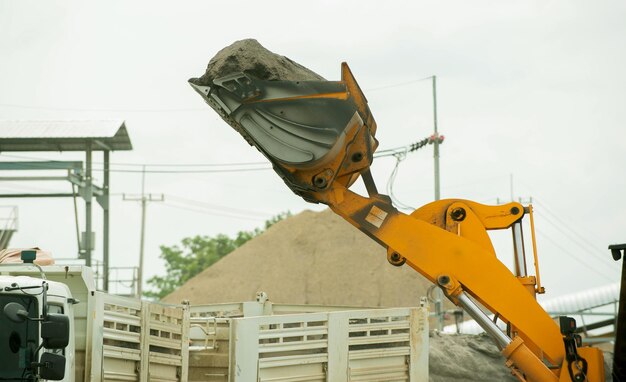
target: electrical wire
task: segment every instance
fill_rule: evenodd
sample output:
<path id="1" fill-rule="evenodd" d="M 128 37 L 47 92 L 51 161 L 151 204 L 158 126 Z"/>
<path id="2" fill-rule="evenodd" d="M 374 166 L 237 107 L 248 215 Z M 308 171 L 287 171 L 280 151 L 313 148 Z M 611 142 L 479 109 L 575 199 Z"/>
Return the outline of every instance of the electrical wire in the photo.
<path id="1" fill-rule="evenodd" d="M 584 243 L 589 249 L 593 250 L 597 257 L 602 258 L 605 262 L 610 260 L 608 256 L 605 256 L 605 252 L 598 250 L 600 249 L 586 238 L 586 237 L 575 230 L 565 221 L 543 203 L 535 198 L 533 201 L 541 207 L 540 212 L 545 212 L 558 222 L 560 223 L 560 226 L 565 228 L 570 231 L 573 236 Z"/>
<path id="2" fill-rule="evenodd" d="M 413 207 L 403 203 L 395 196 L 393 188 L 398 171 L 399 165 L 406 157 L 406 152 L 404 153 L 398 153 L 394 154 L 396 161 L 394 168 L 391 173 L 387 183 L 387 192 L 390 198 L 395 206 L 401 209 L 408 210 L 415 210 Z"/>
<path id="3" fill-rule="evenodd" d="M 417 79 L 406 81 L 405 81 L 398 83 L 371 88 L 365 89 L 366 92 L 373 92 L 381 90 L 393 88 L 402 87 L 419 82 L 432 79 L 434 77 L 432 76 L 427 76 L 429 77 L 425 77 Z"/>
<path id="4" fill-rule="evenodd" d="M 141 170 L 117 169 L 110 168 L 108 172 L 117 173 L 135 173 L 144 174 L 148 173 L 157 174 L 183 174 L 206 173 L 232 173 L 243 172 L 264 171 L 273 169 L 266 162 L 244 162 L 246 163 L 204 164 L 193 164 L 189 165 L 179 164 L 149 164 L 127 163 L 111 163 L 110 166 L 141 166 Z M 426 138 L 409 145 L 383 150 L 373 156 L 380 157 L 394 156 L 396 159 L 396 163 L 387 183 L 387 189 L 390 196 L 395 205 L 400 208 L 406 210 L 413 210 L 415 207 L 402 203 L 394 193 L 394 185 L 397 174 L 399 170 L 399 164 L 405 158 L 408 153 L 416 151 L 431 142 L 431 138 Z M 165 170 L 160 169 L 152 170 L 144 168 L 148 166 L 155 167 L 176 167 L 193 166 L 195 169 L 191 170 L 187 169 Z M 183 204 L 191 204 L 196 207 L 203 202 L 172 196 L 176 200 Z M 38 160 L 42 160 L 42 158 L 29 157 L 25 156 L 0 154 L 9 157 L 21 159 Z M 200 211 L 196 208 L 182 207 L 178 206 L 178 208 L 206 214 L 220 214 L 215 212 Z M 202 166 L 211 167 L 216 167 L 223 166 L 227 167 L 242 166 L 242 168 L 197 169 Z M 204 203 L 205 207 L 211 209 L 220 209 L 221 207 Z M 248 213 L 241 210 L 231 209 L 228 213 Z M 45 167 L 45 163 L 37 163 L 36 168 Z M 222 214 L 222 216 L 241 218 L 241 216 L 226 215 Z M 53 163 L 49 167 L 54 168 Z M 257 167 L 262 164 L 265 167 Z M 94 169 L 94 171 L 100 171 L 100 169 Z"/>
<path id="5" fill-rule="evenodd" d="M 394 185 L 399 169 L 400 163 L 406 158 L 407 154 L 418 150 L 431 142 L 431 138 L 426 138 L 410 145 L 391 149 L 383 150 L 379 157 L 392 156 L 396 158 L 396 162 L 394 168 L 391 173 L 386 185 L 387 193 L 395 206 L 404 210 L 414 210 L 415 208 L 400 201 L 394 194 Z"/>
<path id="6" fill-rule="evenodd" d="M 264 219 L 252 217 L 248 217 L 229 214 L 220 213 L 212 212 L 200 209 L 177 205 L 174 203 L 169 202 L 165 202 L 158 205 L 177 209 L 193 212 L 210 216 L 215 216 L 231 218 L 244 220 L 259 221 L 264 221 Z"/>
<path id="7" fill-rule="evenodd" d="M 253 167 L 237 169 L 231 169 L 227 170 L 223 169 L 213 170 L 158 170 L 124 170 L 110 169 L 109 172 L 130 173 L 159 173 L 163 174 L 172 173 L 209 173 L 232 172 L 239 172 L 260 171 L 271 170 L 272 168 L 270 164 L 266 162 L 248 162 L 246 163 L 235 163 L 213 164 L 194 164 L 193 167 L 203 167 L 232 166 L 265 166 L 263 167 Z M 413 152 L 429 143 L 429 139 L 427 138 L 410 145 L 386 150 L 379 153 L 375 153 L 373 157 L 380 157 L 393 156 L 401 152 Z M 163 165 L 155 164 L 121 164 L 127 166 L 141 166 L 162 167 L 166 166 L 173 167 L 186 167 L 190 165 L 176 164 Z M 111 163 L 111 165 L 119 165 L 116 163 Z"/>
<path id="8" fill-rule="evenodd" d="M 549 235 L 544 234 L 543 232 L 536 229 L 537 234 L 542 238 L 550 242 L 556 247 L 571 258 L 583 265 L 589 270 L 604 278 L 606 277 L 606 273 L 601 272 L 585 261 L 577 256 L 570 252 L 555 241 L 551 239 Z"/>
<path id="9" fill-rule="evenodd" d="M 31 185 L 24 185 L 20 184 L 19 186 L 16 182 L 12 181 L 2 181 L 1 184 L 0 189 L 7 190 L 19 190 L 23 191 L 24 190 L 36 192 L 55 193 L 60 193 L 67 192 L 64 190 L 57 190 L 49 188 L 39 187 Z"/>
<path id="10" fill-rule="evenodd" d="M 596 252 L 598 248 L 595 248 L 590 245 L 587 247 L 581 243 L 582 236 L 574 233 L 569 233 L 562 228 L 562 226 L 556 223 L 539 209 L 536 214 L 540 216 L 543 220 L 551 225 L 561 233 L 567 237 L 569 242 L 574 244 L 584 251 L 584 252 L 589 254 L 600 260 L 599 263 L 603 265 L 612 272 L 619 272 L 618 268 L 611 266 L 609 256 L 603 256 Z M 566 227 L 568 226 L 562 225 Z"/>
<path id="11" fill-rule="evenodd" d="M 220 163 L 152 163 L 148 164 L 144 163 L 130 163 L 114 162 L 109 164 L 112 165 L 119 166 L 140 167 L 144 166 L 151 167 L 214 167 L 220 167 L 243 166 L 250 166 L 267 165 L 269 162 L 242 162 Z M 95 164 L 103 164 L 103 162 L 92 162 Z"/>
<path id="12" fill-rule="evenodd" d="M 110 172 L 129 173 L 144 173 L 143 167 L 181 167 L 182 168 L 190 167 L 195 168 L 192 170 L 185 169 L 179 170 L 145 170 L 146 173 L 208 173 L 231 172 L 254 171 L 268 170 L 272 168 L 269 163 L 265 162 L 217 163 L 197 164 L 152 164 L 118 163 L 112 162 L 109 166 L 131 166 L 142 167 L 140 170 L 114 169 L 109 169 Z M 37 157 L 18 155 L 0 154 L 0 155 L 8 158 L 23 159 L 41 161 L 59 162 L 60 161 Z M 55 165 L 54 163 L 39 162 L 31 165 L 33 170 L 57 169 Z M 103 168 L 94 167 L 92 171 L 103 171 Z M 240 167 L 242 168 L 223 169 L 219 169 L 219 167 Z M 196 169 L 199 167 L 209 167 L 212 169 Z M 92 162 L 95 164 L 104 164 L 101 162 Z M 23 163 L 23 166 L 28 167 L 28 163 Z M 67 171 L 64 169 L 58 169 L 58 170 Z"/>
<path id="13" fill-rule="evenodd" d="M 201 201 L 169 194 L 165 194 L 166 200 L 172 200 L 182 204 L 186 204 L 192 206 L 199 206 L 205 209 L 210 209 L 221 210 L 226 213 L 247 214 L 256 215 L 256 217 L 262 218 L 266 219 L 272 215 L 272 214 L 264 212 L 248 210 L 241 209 L 230 207 L 221 206 Z"/>
<path id="14" fill-rule="evenodd" d="M 0 103 L 0 106 L 17 108 L 34 110 L 57 111 L 87 112 L 111 112 L 148 113 L 175 112 L 206 111 L 206 108 L 144 108 L 126 109 L 104 108 L 79 108 L 38 106 L 8 103 Z"/>
<path id="15" fill-rule="evenodd" d="M 110 169 L 109 172 L 114 173 L 134 173 L 141 174 L 145 173 L 158 174 L 188 174 L 211 173 L 229 173 L 248 172 L 263 171 L 272 170 L 272 167 L 264 167 L 262 168 L 249 168 L 227 169 L 201 170 L 120 170 Z M 102 170 L 100 169 L 94 169 L 97 170 Z"/>
<path id="16" fill-rule="evenodd" d="M 5 107 L 34 110 L 83 112 L 113 112 L 136 113 L 163 113 L 192 112 L 205 112 L 208 108 L 162 108 L 107 108 L 82 108 L 60 107 L 39 106 L 10 103 L 0 103 L 0 106 Z M 419 82 L 431 79 L 434 77 L 432 75 L 427 77 L 405 81 L 393 84 L 366 89 L 364 90 L 367 92 L 374 92 L 387 89 L 407 86 Z"/>
<path id="17" fill-rule="evenodd" d="M 223 167 L 246 166 L 267 166 L 269 162 L 241 162 L 219 163 L 182 163 L 178 164 L 174 163 L 139 163 L 117 162 L 110 162 L 110 166 L 147 167 Z M 373 154 L 374 158 L 391 156 L 396 153 L 405 151 L 412 152 L 422 147 L 428 143 L 429 137 L 406 146 L 401 146 L 377 151 Z M 0 153 L 0 155 L 9 158 L 32 160 L 41 161 L 43 160 L 55 162 L 56 160 L 38 157 Z M 39 163 L 33 166 L 38 166 L 35 168 L 45 167 L 46 163 Z M 92 164 L 104 164 L 103 162 L 93 161 Z M 53 163 L 49 165 L 53 168 Z M 123 170 L 114 170 L 119 171 Z"/>
<path id="18" fill-rule="evenodd" d="M 162 202 L 170 207 L 191 211 L 214 216 L 220 216 L 245 219 L 259 221 L 266 221 L 273 215 L 269 213 L 257 211 L 240 209 L 236 208 L 217 205 L 198 200 L 188 198 L 170 194 L 163 194 L 164 198 Z M 131 193 L 111 193 L 110 196 L 119 196 L 128 195 Z M 161 202 L 159 205 L 163 205 Z"/>
<path id="19" fill-rule="evenodd" d="M 120 169 L 110 168 L 108 172 L 115 173 L 142 173 L 165 174 L 186 174 L 209 173 L 227 173 L 248 172 L 265 171 L 273 169 L 268 162 L 212 163 L 201 164 L 197 163 L 191 164 L 166 164 L 158 163 L 152 164 L 130 163 L 124 163 L 112 162 L 109 166 L 134 166 L 143 168 L 137 170 L 129 169 Z M 384 150 L 374 153 L 375 158 L 382 157 L 393 156 L 399 153 L 406 153 L 415 151 L 429 143 L 429 137 L 409 145 Z M 43 161 L 41 160 L 56 161 L 48 159 L 37 157 L 19 155 L 1 154 L 0 155 L 10 158 L 32 160 Z M 35 169 L 45 169 L 47 164 L 44 162 L 31 165 Z M 175 170 L 166 169 L 148 169 L 144 170 L 143 167 L 168 167 L 166 168 L 179 167 Z M 93 168 L 93 171 L 104 171 L 100 168 Z M 201 167 L 210 167 L 210 169 L 197 169 Z M 103 164 L 100 162 L 92 162 L 95 164 Z M 54 168 L 52 163 L 47 166 Z M 218 168 L 220 167 L 228 167 L 228 169 Z M 191 166 L 194 169 L 186 169 Z"/>
<path id="20" fill-rule="evenodd" d="M 413 152 L 423 147 L 427 144 L 431 142 L 431 138 L 429 137 L 413 143 L 409 145 L 397 147 L 389 149 L 380 150 L 374 153 L 374 158 L 381 157 L 394 156 L 394 154 L 402 153 L 406 153 Z"/>

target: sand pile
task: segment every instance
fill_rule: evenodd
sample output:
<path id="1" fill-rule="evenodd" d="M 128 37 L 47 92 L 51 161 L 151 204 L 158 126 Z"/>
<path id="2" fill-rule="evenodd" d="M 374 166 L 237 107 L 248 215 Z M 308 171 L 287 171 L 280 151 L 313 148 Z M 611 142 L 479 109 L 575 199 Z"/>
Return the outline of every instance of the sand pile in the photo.
<path id="1" fill-rule="evenodd" d="M 511 374 L 509 369 L 505 366 L 505 360 L 491 337 L 484 333 L 479 335 L 445 335 L 434 334 L 429 337 L 429 382 L 483 381 L 487 382 L 518 381 Z M 613 355 L 612 350 L 604 351 L 605 382 L 613 381 L 611 376 Z"/>
<path id="2" fill-rule="evenodd" d="M 275 224 L 263 234 L 248 242 L 201 273 L 164 299 L 165 302 L 177 303 L 187 298 L 194 304 L 242 301 L 253 300 L 257 291 L 266 291 L 272 301 L 284 303 L 364 306 L 416 306 L 431 284 L 409 266 L 393 267 L 386 260 L 386 250 L 328 209 L 322 212 L 306 211 Z"/>
<path id="3" fill-rule="evenodd" d="M 209 61 L 205 74 L 198 78 L 189 79 L 194 84 L 207 86 L 212 84 L 213 79 L 237 72 L 243 72 L 265 80 L 287 80 L 291 81 L 324 80 L 324 78 L 314 72 L 284 56 L 279 55 L 272 52 L 263 47 L 257 40 L 251 39 L 239 40 L 221 50 Z"/>
<path id="4" fill-rule="evenodd" d="M 509 369 L 505 365 L 505 360 L 491 338 L 487 334 L 477 335 L 441 335 L 435 334 L 430 337 L 429 358 L 429 381 L 434 382 L 475 381 L 491 381 L 495 382 L 506 381 L 518 381 L 511 374 Z"/>

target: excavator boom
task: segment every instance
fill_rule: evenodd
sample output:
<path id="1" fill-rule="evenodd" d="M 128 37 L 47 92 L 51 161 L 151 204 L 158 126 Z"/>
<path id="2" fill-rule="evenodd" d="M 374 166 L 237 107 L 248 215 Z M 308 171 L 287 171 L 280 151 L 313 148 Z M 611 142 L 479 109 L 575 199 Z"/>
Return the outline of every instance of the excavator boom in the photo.
<path id="1" fill-rule="evenodd" d="M 444 200 L 431 203 L 407 215 L 397 210 L 386 195 L 378 193 L 369 169 L 378 143 L 375 137 L 377 126 L 363 93 L 345 62 L 341 70 L 341 81 L 265 81 L 244 73 L 236 73 L 214 80 L 211 86 L 190 84 L 218 114 L 271 162 L 275 170 L 293 192 L 310 202 L 327 204 L 331 209 L 387 249 L 389 262 L 394 265 L 407 264 L 440 287 L 451 301 L 465 309 L 497 341 L 513 374 L 523 381 L 604 381 L 602 355 L 596 348 L 573 348 L 558 326 L 536 301 L 535 292 L 543 293 L 534 276 L 527 275 L 524 254 L 515 252 L 519 260 L 514 275 L 497 257 L 486 231 L 493 229 L 510 229 L 521 234 L 521 220 L 529 209 L 516 202 L 494 207 L 463 200 Z M 348 189 L 360 177 L 364 180 L 368 195 L 362 196 Z M 481 305 L 506 323 L 510 330 L 505 334 L 488 316 Z"/>

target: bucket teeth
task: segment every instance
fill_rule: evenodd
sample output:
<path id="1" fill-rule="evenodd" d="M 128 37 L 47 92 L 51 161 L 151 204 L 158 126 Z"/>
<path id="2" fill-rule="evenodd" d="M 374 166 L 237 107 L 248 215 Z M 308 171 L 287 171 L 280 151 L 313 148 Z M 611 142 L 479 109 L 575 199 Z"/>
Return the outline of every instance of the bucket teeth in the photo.
<path id="1" fill-rule="evenodd" d="M 194 83 L 193 80 L 189 80 L 188 82 L 193 89 L 205 99 L 205 101 L 206 101 L 211 91 L 211 87 L 207 86 L 199 85 Z"/>

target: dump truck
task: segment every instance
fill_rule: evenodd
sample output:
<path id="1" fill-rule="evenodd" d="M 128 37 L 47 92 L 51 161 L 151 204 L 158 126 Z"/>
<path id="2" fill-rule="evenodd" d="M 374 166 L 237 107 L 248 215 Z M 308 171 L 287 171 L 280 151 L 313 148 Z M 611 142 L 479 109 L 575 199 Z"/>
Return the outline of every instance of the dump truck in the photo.
<path id="1" fill-rule="evenodd" d="M 210 381 L 236 382 L 259 381 L 354 381 L 379 380 L 424 382 L 428 380 L 428 310 L 425 302 L 415 308 L 366 308 L 273 304 L 263 292 L 258 294 L 256 301 L 192 306 L 185 302 L 173 305 L 114 295 L 96 290 L 91 268 L 83 266 L 39 265 L 28 263 L 29 251 L 21 255 L 27 262 L 22 264 L 0 264 L 0 380 L 25 381 L 52 380 L 72 382 L 90 381 L 161 381 L 165 382 Z"/>

